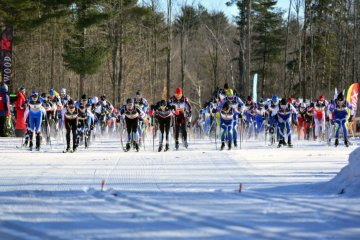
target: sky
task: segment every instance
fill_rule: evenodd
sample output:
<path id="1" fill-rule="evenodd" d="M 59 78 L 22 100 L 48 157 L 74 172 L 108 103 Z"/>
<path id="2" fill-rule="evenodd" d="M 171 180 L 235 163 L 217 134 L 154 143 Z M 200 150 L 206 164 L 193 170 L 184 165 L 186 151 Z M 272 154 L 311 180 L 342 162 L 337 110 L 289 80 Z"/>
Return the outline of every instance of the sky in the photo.
<path id="1" fill-rule="evenodd" d="M 210 11 L 215 9 L 216 10 L 221 10 L 226 14 L 229 19 L 233 19 L 232 18 L 233 15 L 237 15 L 238 11 L 236 6 L 234 6 L 228 7 L 224 4 L 230 0 L 198 0 L 197 2 L 202 4 L 203 5 Z M 278 0 L 277 6 L 286 10 L 289 6 L 289 0 Z"/>

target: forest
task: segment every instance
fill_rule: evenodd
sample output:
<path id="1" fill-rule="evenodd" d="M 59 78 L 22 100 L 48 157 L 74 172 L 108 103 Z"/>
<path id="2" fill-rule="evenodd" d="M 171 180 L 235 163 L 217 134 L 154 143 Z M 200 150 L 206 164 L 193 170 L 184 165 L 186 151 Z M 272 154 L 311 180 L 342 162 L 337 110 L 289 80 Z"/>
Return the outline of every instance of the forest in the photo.
<path id="1" fill-rule="evenodd" d="M 15 93 L 19 87 L 25 87 L 28 95 L 33 90 L 47 93 L 52 88 L 59 92 L 61 88 L 66 88 L 68 94 L 76 100 L 84 93 L 91 97 L 106 94 L 108 100 L 116 107 L 121 107 L 127 98 L 133 97 L 138 90 L 151 103 L 168 98 L 173 95 L 176 88 L 181 87 L 185 96 L 188 97 L 194 109 L 198 111 L 212 96 L 217 87 L 222 88 L 225 82 L 238 92 L 243 99 L 252 94 L 253 74 L 258 73 L 258 86 L 257 91 L 258 101 L 261 97 L 269 98 L 274 94 L 284 97 L 299 97 L 313 100 L 324 94 L 327 100 L 333 98 L 334 88 L 347 89 L 353 82 L 359 82 L 359 60 L 360 0 L 289 0 L 289 5 L 287 9 L 276 8 L 277 0 L 235 0 L 223 1 L 228 6 L 236 6 L 238 10 L 236 16 L 228 17 L 223 11 L 206 9 L 200 2 L 189 2 L 181 0 L 37 0 L 0 0 L 0 21 L 1 31 L 10 26 L 14 28 L 12 70 L 10 91 Z"/>

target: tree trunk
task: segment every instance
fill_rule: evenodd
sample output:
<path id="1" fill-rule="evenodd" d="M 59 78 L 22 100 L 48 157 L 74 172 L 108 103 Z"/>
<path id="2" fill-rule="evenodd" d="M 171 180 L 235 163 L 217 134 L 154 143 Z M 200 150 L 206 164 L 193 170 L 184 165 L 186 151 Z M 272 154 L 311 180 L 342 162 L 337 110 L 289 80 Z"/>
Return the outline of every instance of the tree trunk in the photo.
<path id="1" fill-rule="evenodd" d="M 250 78 L 251 71 L 250 67 L 251 61 L 251 48 L 250 50 L 251 44 L 250 40 L 251 38 L 251 28 L 250 30 L 251 24 L 251 12 L 252 0 L 247 0 L 247 42 L 246 55 L 247 65 L 246 69 L 247 71 L 247 77 L 246 75 L 248 88 L 247 92 L 249 96 L 251 87 Z"/>
<path id="2" fill-rule="evenodd" d="M 296 9 L 297 15 L 298 33 L 297 39 L 298 41 L 298 49 L 299 53 L 298 60 L 298 65 L 299 83 L 299 94 L 301 97 L 302 91 L 302 87 L 301 89 L 302 84 L 301 77 L 301 64 L 302 60 L 301 37 L 301 32 L 299 15 L 300 7 L 300 0 L 297 0 Z M 305 101 L 305 98 L 302 99 Z"/>
<path id="3" fill-rule="evenodd" d="M 85 74 L 80 74 L 80 83 L 79 94 L 78 98 L 80 98 L 85 92 Z M 81 47 L 84 52 L 85 50 L 85 40 L 86 30 L 84 27 L 82 35 L 82 42 Z"/>
<path id="4" fill-rule="evenodd" d="M 352 71 L 353 79 L 353 83 L 357 82 L 356 66 L 357 58 L 356 50 L 357 38 L 357 17 L 358 19 L 357 13 L 359 2 L 360 1 L 356 1 L 357 3 L 353 5 L 354 11 L 354 21 L 353 25 L 354 25 L 353 33 L 354 37 L 353 42 L 353 67 Z"/>
<path id="5" fill-rule="evenodd" d="M 304 53 L 303 60 L 304 58 L 303 71 L 303 77 L 304 81 L 303 82 L 304 86 L 303 91 L 303 99 L 306 99 L 306 95 L 307 77 L 306 65 L 307 61 L 307 40 L 306 42 L 307 34 L 307 21 L 306 21 L 308 16 L 307 15 L 307 9 L 308 3 L 307 5 L 308 0 L 304 0 L 305 7 L 304 8 L 304 25 L 303 29 L 304 39 Z M 310 100 L 312 100 L 312 97 L 310 93 Z M 311 84 L 310 87 L 311 89 Z"/>
<path id="6" fill-rule="evenodd" d="M 289 8 L 288 12 L 287 29 L 285 44 L 284 59 L 284 84 L 283 82 L 284 90 L 284 97 L 286 94 L 286 89 L 285 91 L 287 72 L 287 55 L 288 41 L 289 29 L 290 23 L 289 25 L 291 12 L 292 0 L 290 0 Z"/>
<path id="7" fill-rule="evenodd" d="M 171 0 L 168 0 L 168 6 L 167 27 L 167 42 L 168 46 L 167 57 L 167 71 L 166 86 L 167 90 L 166 95 L 167 99 L 170 99 L 170 95 L 171 79 L 171 45 L 172 41 L 171 16 L 171 8 L 172 10 Z"/>
<path id="8" fill-rule="evenodd" d="M 338 57 L 337 75 L 337 88 L 339 89 L 341 69 L 342 55 L 342 45 L 341 47 L 342 41 L 342 31 L 341 27 L 342 19 L 343 7 L 342 0 L 340 0 L 340 12 L 338 34 L 338 42 L 337 46 L 338 54 L 337 59 Z"/>
<path id="9" fill-rule="evenodd" d="M 241 17 L 240 36 L 240 41 L 239 60 L 239 66 L 240 84 L 239 90 L 241 93 L 242 97 L 244 96 L 245 92 L 244 85 L 245 83 L 244 78 L 245 80 L 244 73 L 244 68 L 245 56 L 244 52 L 245 44 L 245 14 L 242 14 Z M 245 13 L 245 1 L 242 1 L 241 5 L 242 11 L 242 13 Z"/>
<path id="10" fill-rule="evenodd" d="M 309 72 L 310 79 L 310 83 L 312 88 L 311 91 L 311 95 L 312 97 L 310 99 L 313 97 L 314 97 L 315 90 L 313 82 L 314 78 L 313 77 L 313 31 L 312 14 L 312 10 L 310 5 L 309 16 L 310 14 L 310 36 L 311 40 L 310 53 L 310 74 Z"/>

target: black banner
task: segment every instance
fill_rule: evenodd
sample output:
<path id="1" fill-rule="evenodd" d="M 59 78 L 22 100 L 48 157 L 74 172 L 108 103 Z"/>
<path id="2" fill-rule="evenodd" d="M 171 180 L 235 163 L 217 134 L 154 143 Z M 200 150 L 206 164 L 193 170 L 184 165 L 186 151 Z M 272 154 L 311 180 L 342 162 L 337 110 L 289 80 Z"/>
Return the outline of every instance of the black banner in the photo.
<path id="1" fill-rule="evenodd" d="M 0 80 L 2 84 L 4 83 L 8 85 L 10 84 L 11 71 L 12 55 L 12 49 L 13 31 L 13 27 L 9 27 L 5 29 L 1 35 L 1 39 L 0 60 L 0 69 L 1 71 Z"/>

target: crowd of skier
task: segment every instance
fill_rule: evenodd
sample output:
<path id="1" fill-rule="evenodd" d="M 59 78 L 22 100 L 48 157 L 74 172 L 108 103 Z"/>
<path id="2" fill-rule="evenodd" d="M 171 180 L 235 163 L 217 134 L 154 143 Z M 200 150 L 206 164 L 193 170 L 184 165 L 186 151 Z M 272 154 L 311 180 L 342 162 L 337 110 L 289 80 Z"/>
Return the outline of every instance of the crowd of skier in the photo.
<path id="1" fill-rule="evenodd" d="M 326 101 L 323 95 L 315 101 L 307 105 L 299 97 L 294 100 L 290 97 L 279 99 L 276 94 L 270 99 L 260 99 L 259 103 L 248 97 L 244 102 L 240 99 L 239 95 L 225 84 L 223 89 L 216 90 L 210 101 L 205 103 L 197 119 L 192 124 L 192 109 L 188 99 L 182 93 L 182 88 L 177 88 L 175 94 L 168 100 L 162 100 L 149 106 L 148 101 L 137 91 L 135 97 L 127 99 L 125 105 L 117 109 L 106 99 L 106 95 L 91 98 L 84 94 L 78 101 L 74 101 L 66 92 L 64 88 L 58 93 L 52 89 L 47 93 L 40 94 L 35 90 L 26 98 L 24 88 L 20 88 L 17 94 L 17 100 L 14 111 L 17 127 L 24 129 L 25 137 L 21 147 L 28 147 L 32 150 L 35 142 L 35 149 L 40 150 L 43 137 L 47 144 L 51 145 L 51 136 L 57 138 L 61 136 L 66 139 L 66 147 L 63 152 L 75 152 L 79 146 L 84 145 L 85 149 L 95 140 L 96 136 L 107 134 L 113 134 L 120 137 L 121 144 L 123 144 L 122 135 L 126 136 L 124 151 L 129 151 L 132 147 L 138 152 L 151 128 L 154 139 L 157 134 L 159 143 L 158 151 L 168 151 L 170 147 L 170 133 L 174 133 L 175 149 L 179 149 L 181 139 L 184 147 L 188 148 L 188 134 L 189 130 L 203 138 L 211 138 L 220 139 L 221 143 L 220 151 L 224 149 L 227 144 L 229 150 L 239 145 L 244 139 L 261 138 L 265 140 L 269 139 L 270 146 L 275 146 L 278 140 L 278 147 L 285 146 L 293 147 L 292 134 L 296 133 L 299 139 L 303 138 L 307 140 L 323 141 L 330 145 L 333 129 L 335 125 L 335 146 L 339 145 L 340 128 L 343 132 L 345 146 L 349 146 L 347 124 L 353 121 L 354 112 L 352 106 L 344 97 L 344 93 L 335 94 L 334 99 Z M 0 125 L 5 123 L 9 119 L 10 111 L 7 86 L 3 84 L 0 93 Z M 328 132 L 325 133 L 325 121 L 329 122 Z M 0 134 L 3 135 L 3 129 L 0 129 Z"/>

